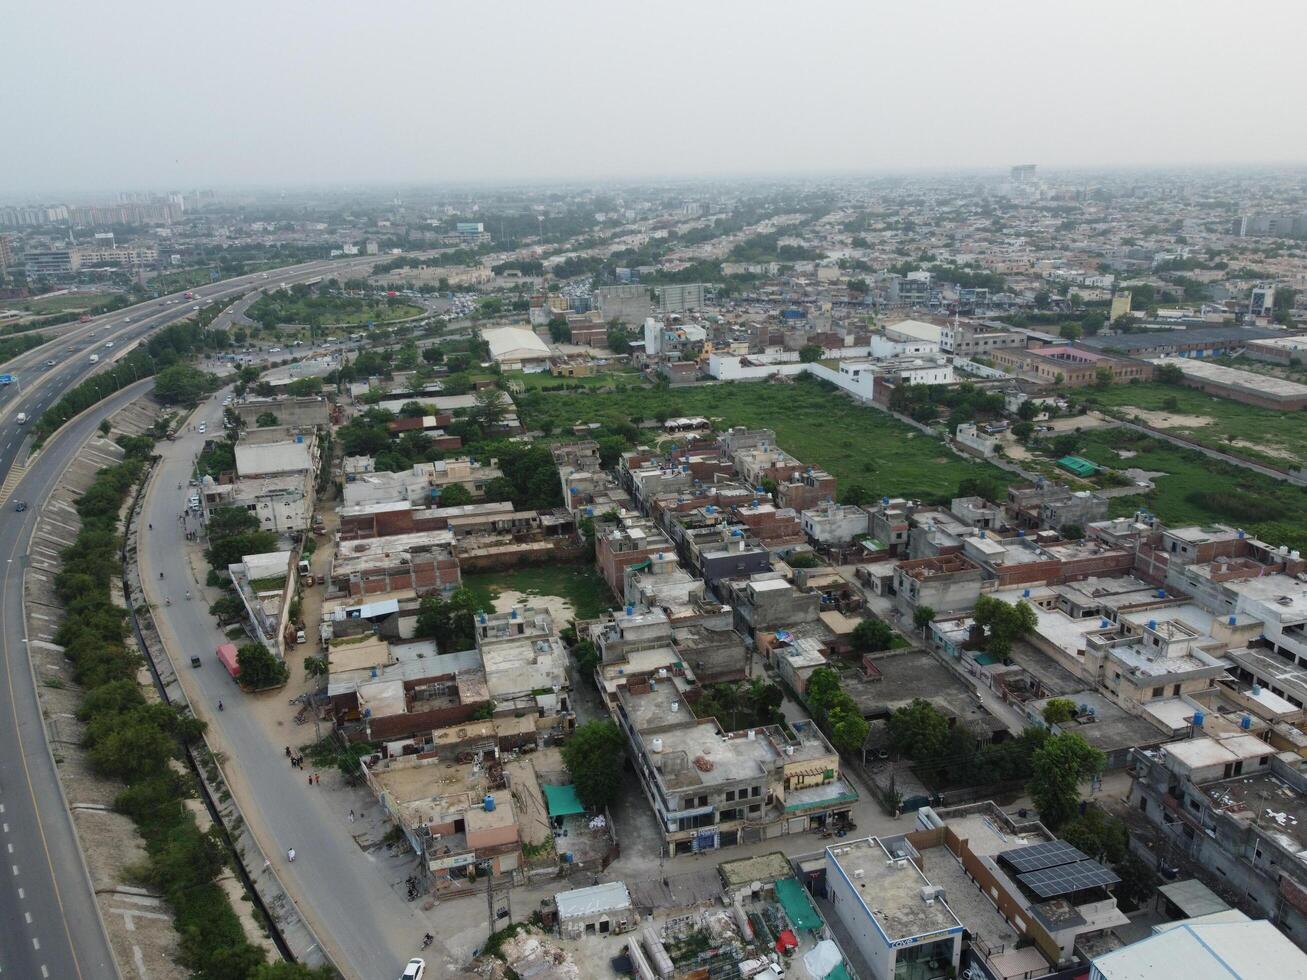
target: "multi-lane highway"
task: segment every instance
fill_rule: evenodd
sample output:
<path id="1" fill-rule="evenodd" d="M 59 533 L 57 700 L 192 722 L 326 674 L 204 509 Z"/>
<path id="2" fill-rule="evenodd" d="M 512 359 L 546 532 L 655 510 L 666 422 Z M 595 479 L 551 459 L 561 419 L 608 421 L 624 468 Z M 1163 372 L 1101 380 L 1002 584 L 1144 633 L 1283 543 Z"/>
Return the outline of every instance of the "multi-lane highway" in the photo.
<path id="1" fill-rule="evenodd" d="M 67 978 L 88 980 L 118 976 L 83 865 L 71 817 L 64 803 L 55 766 L 47 745 L 45 725 L 27 652 L 22 600 L 24 574 L 29 543 L 38 514 L 35 506 L 20 514 L 11 507 L 0 518 L 0 561 L 4 567 L 0 586 L 0 772 L 0 842 L 3 872 L 0 876 L 0 978 Z M 24 476 L 21 487 L 28 500 L 44 500 L 99 421 L 142 393 L 149 381 L 118 392 L 65 428 L 47 447 Z"/>
<path id="2" fill-rule="evenodd" d="M 64 428 L 25 469 L 16 470 L 0 520 L 0 561 L 4 562 L 0 593 L 0 849 L 0 978 L 100 980 L 117 976 L 79 851 L 74 828 L 62 797 L 27 654 L 22 602 L 22 576 L 28 542 L 37 513 L 76 451 L 103 418 L 144 391 L 142 384 L 115 394 Z M 190 307 L 227 298 L 252 288 L 351 271 L 367 261 L 311 263 L 272 273 L 276 280 L 251 275 L 196 290 L 194 300 L 159 306 L 157 300 L 79 325 L 52 342 L 1 365 L 0 370 L 20 379 L 0 394 L 0 486 L 7 481 L 16 462 L 23 463 L 26 428 L 16 424 L 19 411 L 33 419 L 99 366 L 90 364 L 91 343 L 103 354 L 116 354 L 145 335 L 192 312 Z M 14 510 L 17 499 L 30 503 L 26 513 Z M 67 353 L 69 344 L 81 349 Z"/>

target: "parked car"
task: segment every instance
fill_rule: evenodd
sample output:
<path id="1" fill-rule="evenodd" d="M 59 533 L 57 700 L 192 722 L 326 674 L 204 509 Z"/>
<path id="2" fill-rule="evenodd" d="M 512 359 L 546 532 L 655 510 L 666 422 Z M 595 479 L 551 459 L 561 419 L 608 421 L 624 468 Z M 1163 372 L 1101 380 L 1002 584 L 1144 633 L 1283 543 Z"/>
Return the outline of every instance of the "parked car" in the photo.
<path id="1" fill-rule="evenodd" d="M 22 512 L 26 511 L 28 505 L 24 500 L 19 500 L 15 502 L 15 512 Z"/>
<path id="2" fill-rule="evenodd" d="M 420 958 L 413 958 L 407 964 L 400 980 L 422 980 L 425 973 L 425 961 Z"/>

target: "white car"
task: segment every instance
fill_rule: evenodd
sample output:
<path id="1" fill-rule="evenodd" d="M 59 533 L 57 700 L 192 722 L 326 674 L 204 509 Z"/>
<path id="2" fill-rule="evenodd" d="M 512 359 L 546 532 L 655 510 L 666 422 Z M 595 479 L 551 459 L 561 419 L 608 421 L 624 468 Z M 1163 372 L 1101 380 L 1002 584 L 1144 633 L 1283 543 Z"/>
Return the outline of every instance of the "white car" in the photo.
<path id="1" fill-rule="evenodd" d="M 190 508 L 198 508 L 201 500 L 197 494 L 192 494 L 187 501 Z"/>
<path id="2" fill-rule="evenodd" d="M 269 349 L 269 353 L 273 354 L 282 352 L 280 347 L 274 347 Z"/>
<path id="3" fill-rule="evenodd" d="M 106 342 L 104 346 L 106 349 L 111 348 L 115 345 L 113 341 L 108 341 L 110 342 Z"/>
<path id="4" fill-rule="evenodd" d="M 207 431 L 207 421 L 201 421 L 197 427 L 198 432 L 202 434 Z"/>
<path id="5" fill-rule="evenodd" d="M 422 980 L 425 972 L 425 961 L 420 958 L 413 958 L 407 964 L 400 980 Z"/>

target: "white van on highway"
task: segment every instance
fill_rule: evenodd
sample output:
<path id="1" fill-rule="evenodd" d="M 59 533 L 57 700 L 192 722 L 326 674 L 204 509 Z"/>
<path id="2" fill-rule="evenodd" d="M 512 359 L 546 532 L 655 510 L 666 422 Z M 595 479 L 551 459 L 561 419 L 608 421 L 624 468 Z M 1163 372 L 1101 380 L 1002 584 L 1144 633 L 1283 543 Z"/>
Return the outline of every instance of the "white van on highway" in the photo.
<path id="1" fill-rule="evenodd" d="M 23 412 L 18 412 L 16 418 L 16 422 L 19 426 L 25 424 L 28 420 L 27 414 Z"/>

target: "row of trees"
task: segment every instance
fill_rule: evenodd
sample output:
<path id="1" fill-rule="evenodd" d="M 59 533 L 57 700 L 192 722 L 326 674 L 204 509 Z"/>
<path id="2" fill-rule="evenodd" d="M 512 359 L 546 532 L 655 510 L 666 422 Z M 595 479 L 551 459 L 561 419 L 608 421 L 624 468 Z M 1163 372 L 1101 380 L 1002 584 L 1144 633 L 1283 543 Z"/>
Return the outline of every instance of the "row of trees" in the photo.
<path id="1" fill-rule="evenodd" d="M 239 921 L 217 880 L 227 872 L 227 851 L 221 827 L 202 832 L 185 800 L 194 795 L 190 776 L 175 765 L 181 746 L 202 736 L 204 725 L 184 710 L 145 699 L 137 680 L 141 658 L 126 644 L 127 630 L 124 610 L 112 604 L 110 582 L 122 572 L 122 554 L 116 523 L 123 502 L 144 471 L 143 460 L 152 447 L 138 440 L 123 463 L 101 470 L 76 505 L 82 526 L 73 544 L 66 551 L 54 585 L 66 614 L 56 638 L 72 665 L 74 678 L 84 691 L 77 714 L 85 725 L 84 744 L 96 774 L 125 784 L 113 802 L 116 810 L 132 818 L 142 839 L 146 856 L 140 867 L 141 879 L 168 900 L 180 940 L 180 961 L 199 980 L 326 980 L 331 972 L 289 963 L 268 963 L 264 948 L 248 942 Z"/>

